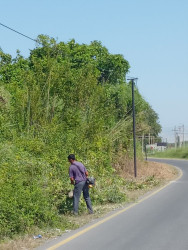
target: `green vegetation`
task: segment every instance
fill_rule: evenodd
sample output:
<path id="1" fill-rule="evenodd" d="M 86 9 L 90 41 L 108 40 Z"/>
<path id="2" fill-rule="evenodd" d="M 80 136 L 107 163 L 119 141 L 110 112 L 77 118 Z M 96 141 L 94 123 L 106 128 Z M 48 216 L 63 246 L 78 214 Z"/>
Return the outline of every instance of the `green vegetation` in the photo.
<path id="1" fill-rule="evenodd" d="M 180 148 L 176 148 L 178 149 L 173 148 L 171 149 L 167 149 L 166 151 L 162 152 L 157 152 L 152 156 L 163 158 L 173 158 L 188 159 L 188 147 L 184 147 Z"/>
<path id="2" fill-rule="evenodd" d="M 125 201 L 127 198 L 122 188 L 127 182 L 117 175 L 113 167 L 116 160 L 117 152 L 120 159 L 123 154 L 131 158 L 133 154 L 132 149 L 132 120 L 131 97 L 131 85 L 125 81 L 125 77 L 129 70 L 129 63 L 120 55 L 112 55 L 100 42 L 94 41 L 90 45 L 78 44 L 73 40 L 67 43 L 62 42 L 58 43 L 52 38 L 41 35 L 37 38 L 40 43 L 31 52 L 29 58 L 24 58 L 18 50 L 16 58 L 12 58 L 11 56 L 0 51 L 0 185 L 0 239 L 20 233 L 25 232 L 33 227 L 60 227 L 65 229 L 68 222 L 65 215 L 71 211 L 72 202 L 67 196 L 68 191 L 72 188 L 69 182 L 67 155 L 74 152 L 79 160 L 85 164 L 91 175 L 95 175 L 97 182 L 96 188 L 91 190 L 93 205 L 120 202 Z M 137 122 L 137 135 L 151 133 L 156 135 L 160 132 L 161 128 L 158 122 L 158 116 L 136 89 L 135 94 L 135 99 Z M 86 208 L 81 202 L 81 211 Z"/>

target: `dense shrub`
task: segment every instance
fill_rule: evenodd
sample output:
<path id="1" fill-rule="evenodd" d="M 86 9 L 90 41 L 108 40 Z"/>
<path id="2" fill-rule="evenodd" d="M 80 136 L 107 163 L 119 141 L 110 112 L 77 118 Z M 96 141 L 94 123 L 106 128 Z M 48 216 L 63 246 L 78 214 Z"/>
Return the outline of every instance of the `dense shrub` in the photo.
<path id="1" fill-rule="evenodd" d="M 78 44 L 73 40 L 67 43 L 60 42 L 58 45 L 55 40 L 46 36 L 41 35 L 37 38 L 40 42 L 36 48 L 32 50 L 29 58 L 24 59 L 19 52 L 14 59 L 0 51 L 0 145 L 0 233 L 1 237 L 25 231 L 33 226 L 57 225 L 61 215 L 71 211 L 72 204 L 71 200 L 67 199 L 67 193 L 73 187 L 69 184 L 67 154 L 75 153 L 79 161 L 83 162 L 91 173 L 97 180 L 96 188 L 90 191 L 94 204 L 121 202 L 127 199 L 122 187 L 125 183 L 116 174 L 112 168 L 116 154 L 128 154 L 132 157 L 132 118 L 131 85 L 124 80 L 129 68 L 129 64 L 122 55 L 112 55 L 100 42 L 94 41 L 90 45 Z M 139 134 L 150 132 L 156 134 L 161 131 L 157 115 L 135 87 L 135 104 L 137 119 L 137 130 Z"/>

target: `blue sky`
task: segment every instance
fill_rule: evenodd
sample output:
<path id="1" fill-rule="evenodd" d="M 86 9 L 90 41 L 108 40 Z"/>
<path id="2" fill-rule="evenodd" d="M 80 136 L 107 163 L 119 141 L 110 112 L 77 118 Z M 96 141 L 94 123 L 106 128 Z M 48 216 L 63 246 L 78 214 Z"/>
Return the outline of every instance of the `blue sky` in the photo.
<path id="1" fill-rule="evenodd" d="M 173 129 L 178 127 L 184 125 L 185 137 L 188 141 L 188 117 L 187 113 L 188 101 L 188 21 L 188 0 L 69 0 L 34 0 L 30 1 L 22 0 L 0 0 L 1 10 L 0 22 L 18 31 L 35 39 L 40 34 L 44 34 L 56 38 L 60 41 L 67 42 L 73 38 L 79 43 L 89 44 L 92 40 L 99 40 L 112 53 L 122 54 L 129 62 L 131 66 L 129 76 L 138 77 L 137 85 L 141 93 L 146 100 L 159 115 L 159 119 L 163 129 L 161 136 L 170 142 L 174 142 L 174 134 Z M 0 46 L 3 51 L 10 54 L 14 57 L 18 48 L 26 58 L 35 46 L 34 42 L 7 29 L 0 25 Z"/>

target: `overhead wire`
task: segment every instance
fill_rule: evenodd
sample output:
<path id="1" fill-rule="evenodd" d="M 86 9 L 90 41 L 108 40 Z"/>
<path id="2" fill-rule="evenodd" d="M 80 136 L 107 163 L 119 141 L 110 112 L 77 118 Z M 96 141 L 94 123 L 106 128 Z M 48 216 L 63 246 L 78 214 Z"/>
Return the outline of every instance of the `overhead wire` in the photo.
<path id="1" fill-rule="evenodd" d="M 14 32 L 27 38 L 38 43 L 41 43 L 37 41 L 37 40 L 30 37 L 20 32 L 15 30 L 15 29 L 8 27 L 8 26 L 1 23 L 0 24 L 0 25 Z M 125 115 L 126 116 L 132 109 L 131 107 L 130 111 L 129 109 Z M 115 128 L 119 123 L 120 121 L 121 123 L 121 119 L 116 125 Z M 108 100 L 105 102 L 106 103 Z M 136 104 L 137 105 L 139 102 Z"/>
<path id="2" fill-rule="evenodd" d="M 26 35 L 24 35 L 24 34 L 9 27 L 8 26 L 1 23 L 0 24 L 0 25 L 14 32 L 27 38 L 38 43 L 39 43 L 37 40 L 30 37 Z"/>

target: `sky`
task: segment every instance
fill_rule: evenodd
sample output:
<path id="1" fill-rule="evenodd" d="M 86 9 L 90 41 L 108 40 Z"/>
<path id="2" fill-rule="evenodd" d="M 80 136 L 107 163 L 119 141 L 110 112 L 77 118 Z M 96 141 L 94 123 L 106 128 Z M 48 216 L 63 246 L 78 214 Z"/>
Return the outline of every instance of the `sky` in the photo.
<path id="1" fill-rule="evenodd" d="M 122 54 L 129 63 L 131 67 L 128 75 L 131 77 L 137 77 L 137 87 L 144 98 L 151 106 L 159 116 L 159 121 L 162 127 L 162 132 L 160 135 L 164 141 L 174 142 L 175 129 L 183 141 L 183 130 L 184 132 L 184 140 L 188 140 L 188 117 L 187 113 L 188 103 L 188 8 L 188 0 L 52 0 L 0 0 L 0 8 L 1 12 L 0 23 L 12 28 L 34 39 L 40 34 L 47 35 L 60 41 L 67 42 L 74 38 L 80 44 L 90 44 L 91 41 L 98 40 L 113 54 Z M 16 50 L 18 49 L 24 57 L 28 57 L 31 50 L 35 48 L 35 42 L 20 35 L 0 25 L 0 48 L 6 53 L 16 56 Z"/>

